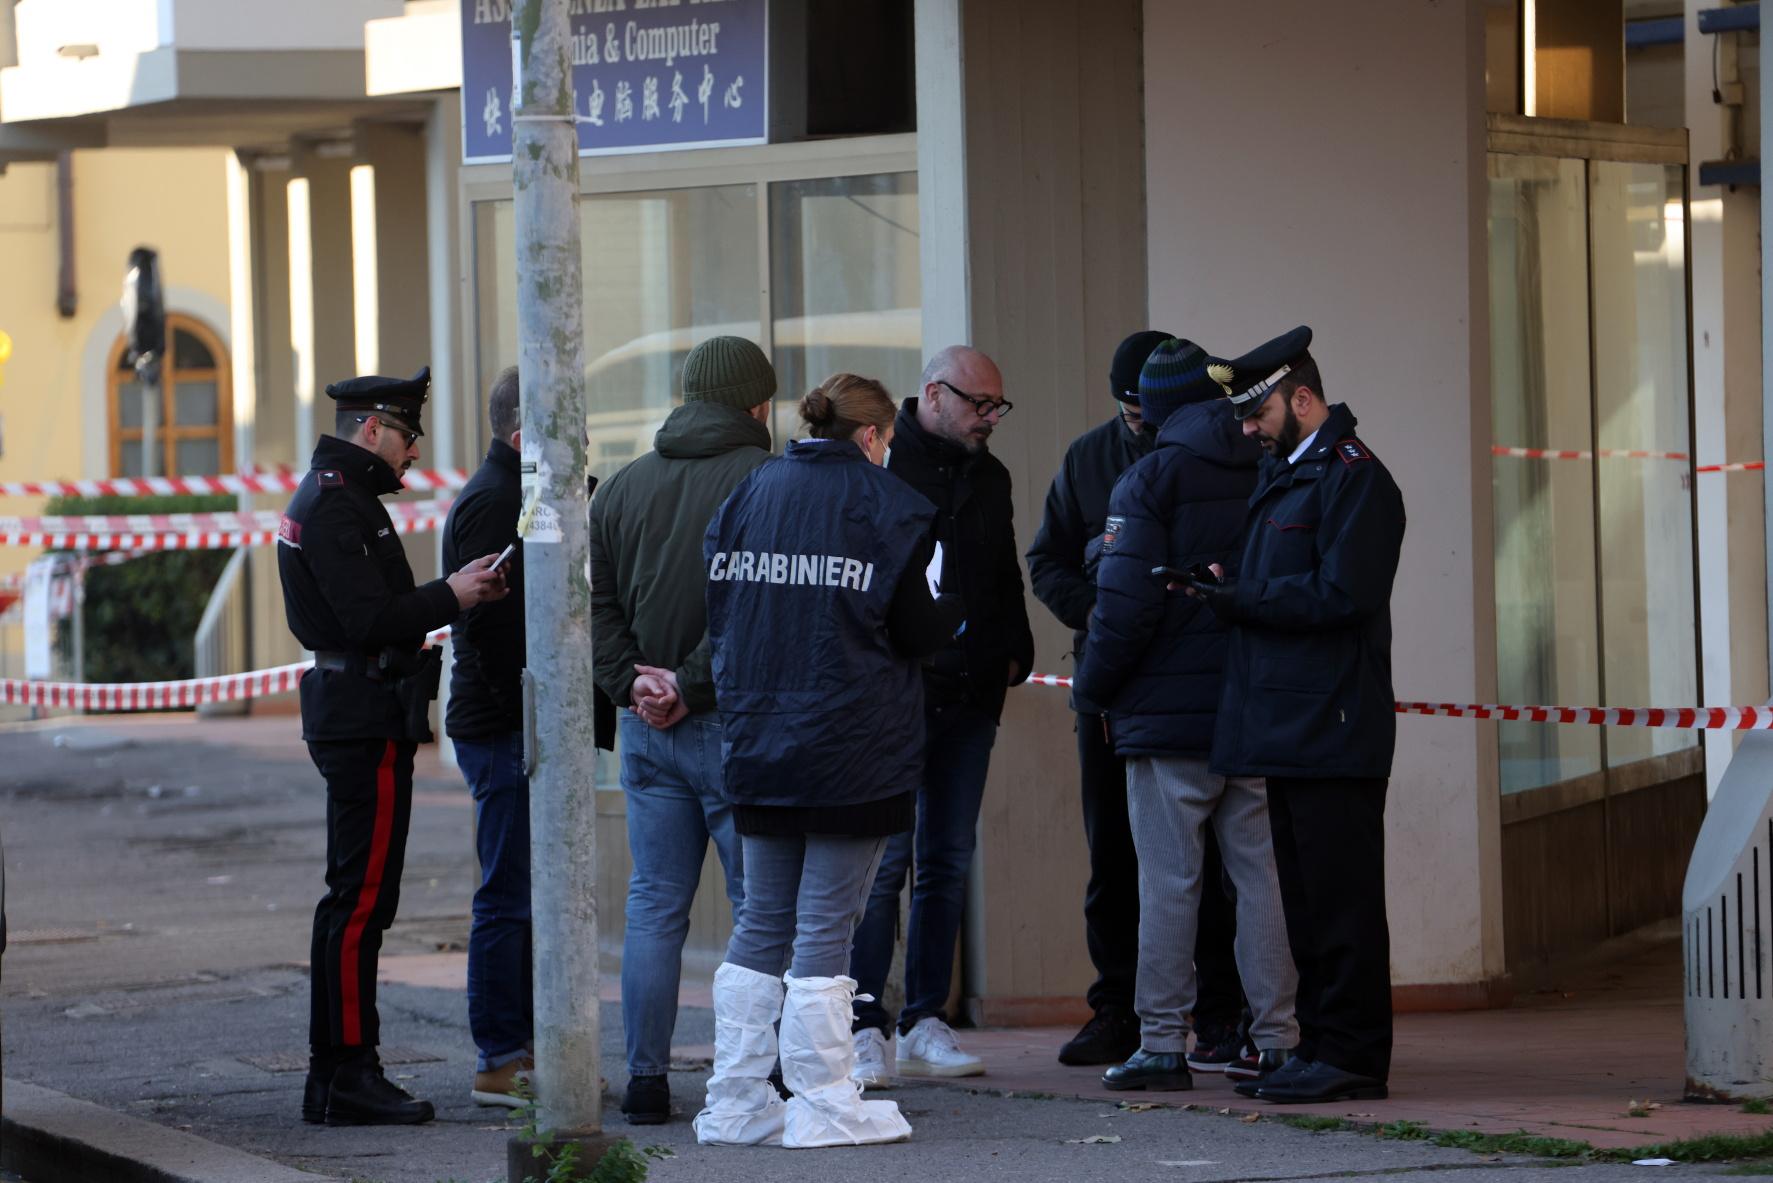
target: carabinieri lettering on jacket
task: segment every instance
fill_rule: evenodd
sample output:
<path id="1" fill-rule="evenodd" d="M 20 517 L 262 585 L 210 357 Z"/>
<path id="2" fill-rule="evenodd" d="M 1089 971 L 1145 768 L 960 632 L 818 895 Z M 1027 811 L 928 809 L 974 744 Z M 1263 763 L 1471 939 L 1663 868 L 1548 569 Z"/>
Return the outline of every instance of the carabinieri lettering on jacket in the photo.
<path id="1" fill-rule="evenodd" d="M 735 551 L 716 553 L 709 564 L 709 581 L 744 581 L 778 584 L 840 587 L 867 593 L 871 585 L 875 564 L 840 555 L 788 554 L 764 552 Z"/>

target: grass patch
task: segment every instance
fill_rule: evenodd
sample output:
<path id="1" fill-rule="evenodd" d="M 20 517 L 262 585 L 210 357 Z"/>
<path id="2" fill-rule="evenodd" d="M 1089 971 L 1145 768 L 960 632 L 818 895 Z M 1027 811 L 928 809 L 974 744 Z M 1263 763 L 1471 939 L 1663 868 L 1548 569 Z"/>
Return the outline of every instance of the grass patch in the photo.
<path id="1" fill-rule="evenodd" d="M 1310 1115 L 1292 1116 L 1282 1116 L 1272 1118 L 1277 1122 L 1313 1133 L 1335 1132 L 1349 1130 L 1356 1128 L 1353 1124 L 1341 1118 Z"/>
<path id="2" fill-rule="evenodd" d="M 1742 1102 L 1741 1111 L 1748 1114 L 1761 1115 L 1767 1115 L 1773 1112 L 1773 1105 L 1770 1105 L 1768 1100 L 1764 1098 L 1754 1098 Z"/>
<path id="3" fill-rule="evenodd" d="M 1594 1157 L 1609 1161 L 1628 1161 L 1639 1158 L 1664 1157 L 1683 1163 L 1749 1160 L 1773 1157 L 1773 1130 L 1752 1135 L 1717 1134 L 1639 1147 L 1631 1150 L 1602 1150 L 1594 1152 Z"/>

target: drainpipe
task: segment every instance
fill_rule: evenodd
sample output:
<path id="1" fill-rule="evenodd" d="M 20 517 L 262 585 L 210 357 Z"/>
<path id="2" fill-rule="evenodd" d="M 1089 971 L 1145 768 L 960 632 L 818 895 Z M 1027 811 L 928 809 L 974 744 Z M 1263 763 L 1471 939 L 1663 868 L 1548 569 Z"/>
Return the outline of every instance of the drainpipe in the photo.
<path id="1" fill-rule="evenodd" d="M 71 319 L 77 314 L 78 296 L 75 263 L 76 234 L 73 197 L 73 153 L 64 149 L 57 157 L 56 174 L 59 251 L 60 256 L 56 305 L 59 315 L 64 319 Z"/>

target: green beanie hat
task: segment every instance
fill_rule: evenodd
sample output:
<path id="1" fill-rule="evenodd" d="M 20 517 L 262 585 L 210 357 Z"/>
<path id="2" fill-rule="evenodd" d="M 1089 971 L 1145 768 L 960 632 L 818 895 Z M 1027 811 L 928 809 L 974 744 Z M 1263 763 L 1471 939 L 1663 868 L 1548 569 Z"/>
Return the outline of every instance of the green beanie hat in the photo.
<path id="1" fill-rule="evenodd" d="M 710 402 L 747 410 L 770 399 L 777 391 L 777 378 L 772 366 L 758 346 L 750 340 L 735 336 L 716 336 L 696 346 L 687 356 L 681 375 L 685 402 Z"/>

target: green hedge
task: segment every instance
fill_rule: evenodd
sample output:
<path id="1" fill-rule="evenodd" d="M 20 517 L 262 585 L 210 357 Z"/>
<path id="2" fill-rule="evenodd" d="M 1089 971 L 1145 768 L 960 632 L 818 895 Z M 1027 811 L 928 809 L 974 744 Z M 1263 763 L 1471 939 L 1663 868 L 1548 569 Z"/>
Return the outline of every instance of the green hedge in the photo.
<path id="1" fill-rule="evenodd" d="M 130 682 L 191 678 L 194 674 L 193 639 L 210 594 L 232 552 L 227 550 L 185 550 L 150 554 L 119 565 L 88 569 L 85 580 L 84 627 L 84 679 L 89 682 Z M 48 515 L 225 512 L 238 508 L 236 498 L 226 494 L 211 496 L 123 497 L 63 497 L 50 500 L 44 512 Z"/>

